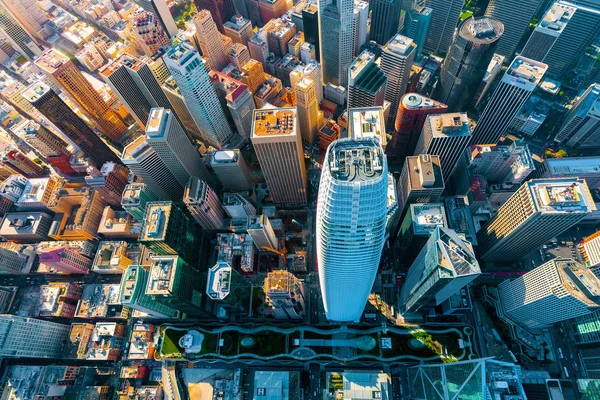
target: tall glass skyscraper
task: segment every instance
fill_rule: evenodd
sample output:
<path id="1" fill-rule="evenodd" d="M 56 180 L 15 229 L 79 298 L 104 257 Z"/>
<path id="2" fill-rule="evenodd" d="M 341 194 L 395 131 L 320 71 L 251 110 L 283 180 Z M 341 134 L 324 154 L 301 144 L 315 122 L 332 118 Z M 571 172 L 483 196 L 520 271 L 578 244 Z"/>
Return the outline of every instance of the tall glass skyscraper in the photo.
<path id="1" fill-rule="evenodd" d="M 354 0 L 319 0 L 319 27 L 321 62 L 323 69 L 323 81 L 346 87 L 348 82 L 348 70 L 353 58 L 353 44 L 352 25 L 354 5 Z"/>
<path id="2" fill-rule="evenodd" d="M 387 205 L 387 162 L 378 137 L 364 137 L 353 139 L 339 139 L 329 146 L 325 158 L 318 196 L 316 236 L 320 284 L 327 318 L 332 321 L 346 322 L 359 320 L 371 290 L 376 275 L 385 238 L 385 232 Z"/>

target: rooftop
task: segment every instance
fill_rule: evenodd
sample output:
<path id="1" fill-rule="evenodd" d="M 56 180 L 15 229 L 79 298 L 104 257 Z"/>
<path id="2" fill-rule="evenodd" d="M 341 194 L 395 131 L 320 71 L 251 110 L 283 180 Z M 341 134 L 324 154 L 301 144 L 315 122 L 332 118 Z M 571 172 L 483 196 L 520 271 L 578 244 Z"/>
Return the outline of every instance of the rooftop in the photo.
<path id="1" fill-rule="evenodd" d="M 240 156 L 240 151 L 236 149 L 231 149 L 233 150 L 213 151 L 211 158 L 211 164 L 226 164 L 237 163 L 238 159 Z"/>
<path id="2" fill-rule="evenodd" d="M 61 53 L 56 49 L 50 48 L 43 53 L 35 62 L 36 64 L 46 72 L 51 74 L 55 72 L 59 67 L 68 62 L 69 62 L 69 58 L 65 55 Z"/>
<path id="3" fill-rule="evenodd" d="M 426 258 L 425 265 L 426 270 L 429 262 L 434 263 L 443 269 L 442 274 L 454 277 L 467 275 L 480 274 L 481 270 L 473 250 L 471 243 L 460 238 L 454 230 L 438 226 L 432 234 L 431 240 L 434 240 L 436 244 L 436 251 L 432 253 L 431 258 Z"/>
<path id="4" fill-rule="evenodd" d="M 443 179 L 440 164 L 440 157 L 436 155 L 421 154 L 417 156 L 410 156 L 406 158 L 406 166 L 409 177 L 411 190 L 440 188 L 444 188 Z"/>
<path id="5" fill-rule="evenodd" d="M 349 137 L 355 140 L 358 140 L 372 138 L 378 138 L 382 147 L 385 147 L 386 143 L 385 126 L 384 116 L 382 107 L 370 107 L 366 108 L 353 108 L 349 110 Z"/>
<path id="6" fill-rule="evenodd" d="M 584 179 L 572 178 L 566 178 L 564 179 L 547 179 L 531 180 L 527 182 L 528 187 L 534 200 L 535 205 L 538 210 L 545 213 L 569 213 L 573 212 L 582 213 L 587 213 L 596 210 L 591 194 Z"/>
<path id="7" fill-rule="evenodd" d="M 378 141 L 372 138 L 355 140 L 351 139 L 340 139 L 332 143 L 329 147 L 327 153 L 327 161 L 332 177 L 338 181 L 357 182 L 374 180 L 379 178 L 384 172 L 386 160 L 382 148 Z"/>
<path id="8" fill-rule="evenodd" d="M 412 216 L 413 231 L 417 235 L 425 235 L 429 236 L 438 226 L 443 227 L 447 227 L 445 211 L 444 205 L 441 203 L 417 203 L 410 205 L 410 212 Z"/>
<path id="9" fill-rule="evenodd" d="M 79 318 L 125 318 L 122 313 L 123 309 L 119 299 L 119 294 L 120 284 L 85 284 L 83 287 L 83 295 L 79 302 L 75 316 Z"/>
<path id="10" fill-rule="evenodd" d="M 116 71 L 123 66 L 127 67 L 135 71 L 139 70 L 144 64 L 139 60 L 135 58 L 128 54 L 123 54 L 112 62 L 100 68 L 99 72 L 105 77 L 109 77 Z"/>
<path id="11" fill-rule="evenodd" d="M 571 259 L 565 259 L 557 258 L 552 261 L 556 267 L 563 286 L 570 294 L 592 307 L 598 307 L 600 304 L 600 282 L 597 277 L 593 274 L 589 268 Z"/>
<path id="12" fill-rule="evenodd" d="M 167 231 L 167 226 L 172 206 L 172 202 L 152 202 L 147 204 L 146 213 L 146 217 L 142 231 L 139 237 L 139 241 L 156 240 L 160 241 L 164 239 Z"/>
<path id="13" fill-rule="evenodd" d="M 254 110 L 252 135 L 253 137 L 291 135 L 295 134 L 296 124 L 296 108 L 276 108 L 274 109 L 266 109 Z"/>
<path id="14" fill-rule="evenodd" d="M 558 33 L 562 32 L 567 24 L 573 16 L 577 9 L 577 8 L 568 3 L 558 2 L 554 2 L 551 8 L 547 12 L 539 23 L 536 29 L 544 29 L 557 32 Z"/>
<path id="15" fill-rule="evenodd" d="M 133 183 L 127 185 L 123 191 L 121 205 L 131 205 L 140 203 L 140 198 L 142 191 L 149 190 L 144 183 Z"/>
<path id="16" fill-rule="evenodd" d="M 402 97 L 401 101 L 404 107 L 408 109 L 415 110 L 419 109 L 444 108 L 448 107 L 444 104 L 436 101 L 432 99 L 428 98 L 416 93 L 408 93 Z"/>
<path id="17" fill-rule="evenodd" d="M 151 295 L 168 295 L 172 293 L 174 285 L 174 280 L 178 264 L 179 256 L 152 256 L 154 261 L 151 267 L 146 289 L 146 294 Z"/>
<path id="18" fill-rule="evenodd" d="M 523 57 L 517 56 L 507 69 L 506 74 L 526 81 L 536 85 L 539 83 L 548 67 L 546 64 Z"/>
<path id="19" fill-rule="evenodd" d="M 170 110 L 165 109 L 161 107 L 151 108 L 148 121 L 146 127 L 146 136 L 149 138 L 157 138 L 165 136 L 166 132 L 166 125 L 171 112 Z"/>
<path id="20" fill-rule="evenodd" d="M 232 267 L 227 263 L 223 262 L 219 262 L 209 269 L 207 281 L 207 293 L 210 298 L 216 300 L 222 300 L 229 295 L 231 281 Z"/>
<path id="21" fill-rule="evenodd" d="M 118 268 L 124 258 L 128 258 L 127 253 L 128 244 L 124 241 L 104 241 L 99 244 L 92 270 L 99 270 L 101 271 L 107 269 L 112 270 Z"/>
<path id="22" fill-rule="evenodd" d="M 236 233 L 224 233 L 220 234 L 217 234 L 217 244 L 218 250 L 217 259 L 217 263 L 224 263 L 228 264 L 232 267 L 247 272 L 252 272 L 254 269 L 254 248 L 252 239 L 250 235 L 245 233 L 238 234 Z"/>
<path id="23" fill-rule="evenodd" d="M 346 371 L 340 375 L 342 375 L 343 381 L 342 385 L 343 389 L 343 399 L 386 399 L 390 398 L 391 392 L 391 379 L 388 374 L 381 372 L 351 371 Z"/>
<path id="24" fill-rule="evenodd" d="M 22 93 L 23 98 L 30 102 L 36 101 L 45 94 L 51 90 L 49 86 L 42 82 L 38 81 L 24 89 Z"/>
<path id="25" fill-rule="evenodd" d="M 443 114 L 437 114 L 428 116 L 428 122 L 431 128 L 432 134 L 435 137 L 446 137 L 469 136 L 471 135 L 471 129 L 469 123 L 468 118 L 466 113 L 447 113 Z"/>
<path id="26" fill-rule="evenodd" d="M 460 35 L 468 41 L 480 44 L 487 44 L 492 43 L 500 38 L 504 31 L 504 27 L 503 23 L 496 19 L 488 17 L 481 17 L 477 18 L 469 18 L 459 27 Z"/>
<path id="27" fill-rule="evenodd" d="M 13 235 L 36 234 L 41 220 L 45 217 L 50 219 L 51 218 L 48 214 L 41 212 L 19 212 L 15 213 L 6 213 L 0 224 L 0 235 Z"/>
<path id="28" fill-rule="evenodd" d="M 550 170 L 553 176 L 567 175 L 575 176 L 583 174 L 598 174 L 600 177 L 600 157 L 594 157 L 578 157 L 558 158 L 546 159 L 545 161 L 549 170 Z"/>
<path id="29" fill-rule="evenodd" d="M 384 47 L 384 50 L 388 50 L 399 55 L 406 56 L 417 47 L 415 46 L 413 39 L 407 37 L 397 33 L 394 37 L 392 37 Z"/>
<path id="30" fill-rule="evenodd" d="M 375 55 L 367 50 L 362 51 L 358 57 L 350 64 L 349 71 L 349 80 L 353 81 L 358 78 L 362 71 L 369 65 L 375 61 Z"/>

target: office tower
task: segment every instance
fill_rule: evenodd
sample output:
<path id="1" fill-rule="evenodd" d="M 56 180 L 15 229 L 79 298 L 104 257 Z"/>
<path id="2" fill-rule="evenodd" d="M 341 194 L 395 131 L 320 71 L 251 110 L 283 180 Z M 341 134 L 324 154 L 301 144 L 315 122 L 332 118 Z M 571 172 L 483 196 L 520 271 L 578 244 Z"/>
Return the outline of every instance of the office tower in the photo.
<path id="1" fill-rule="evenodd" d="M 579 247 L 582 253 L 583 261 L 586 266 L 591 268 L 600 265 L 600 231 L 594 232 L 594 234 L 587 236 Z M 598 277 L 598 268 L 593 268 L 592 271 Z"/>
<path id="2" fill-rule="evenodd" d="M 267 32 L 265 27 L 258 30 L 250 39 L 248 43 L 248 47 L 252 58 L 258 61 L 262 64 L 264 64 L 269 56 L 269 46 L 267 40 Z"/>
<path id="3" fill-rule="evenodd" d="M 561 127 L 554 140 L 556 143 L 563 143 L 567 146 L 577 148 L 594 147 L 598 147 L 598 141 L 600 138 L 600 113 L 598 110 L 600 107 L 600 84 L 592 84 L 575 103 L 567 113 Z"/>
<path id="4" fill-rule="evenodd" d="M 185 129 L 189 139 L 195 143 L 199 141 L 206 141 L 204 134 L 202 133 L 193 116 L 190 109 L 186 103 L 184 97 L 183 97 L 175 80 L 169 75 L 168 79 L 160 87 L 171 105 L 171 109 L 176 115 Z"/>
<path id="5" fill-rule="evenodd" d="M 445 55 L 448 51 L 453 38 L 455 29 L 458 24 L 460 15 L 464 2 L 463 0 L 426 0 L 425 5 L 432 9 L 431 19 L 424 47 L 425 50 L 437 54 Z"/>
<path id="6" fill-rule="evenodd" d="M 188 211 L 200 226 L 204 230 L 216 230 L 222 228 L 224 217 L 224 210 L 220 201 L 215 191 L 205 182 L 197 178 L 192 176 L 189 180 L 185 189 L 183 199 Z"/>
<path id="7" fill-rule="evenodd" d="M 255 110 L 253 116 L 252 142 L 261 168 L 270 191 L 270 196 L 275 204 L 284 206 L 306 204 L 307 188 L 306 170 L 297 117 L 296 108 L 274 108 L 268 109 Z"/>
<path id="8" fill-rule="evenodd" d="M 394 245 L 399 253 L 403 255 L 396 265 L 403 270 L 407 270 L 413 263 L 430 238 L 432 234 L 438 227 L 447 228 L 448 226 L 445 213 L 445 206 L 441 203 L 418 203 L 408 205 L 406 214 L 400 225 Z"/>
<path id="9" fill-rule="evenodd" d="M 151 318 L 173 318 L 177 316 L 177 311 L 171 307 L 167 306 L 160 302 L 155 300 L 149 295 L 145 293 L 147 284 L 149 280 L 149 272 L 139 265 L 130 265 L 123 274 L 119 292 L 119 300 L 122 305 L 147 314 Z"/>
<path id="10" fill-rule="evenodd" d="M 590 213 L 596 209 L 587 185 L 584 179 L 574 178 L 542 179 L 531 180 L 523 184 L 498 211 L 496 215 L 483 226 L 477 235 L 479 258 L 487 261 L 512 261 L 520 258 L 576 224 Z"/>
<path id="11" fill-rule="evenodd" d="M 188 139 L 183 129 L 170 110 L 162 108 L 153 108 L 150 112 L 150 117 L 147 124 L 145 140 L 151 146 L 164 164 L 181 185 L 186 185 L 190 176 L 196 176 L 212 182 L 209 172 L 204 165 L 201 157 L 193 145 Z"/>
<path id="12" fill-rule="evenodd" d="M 478 108 L 480 103 L 486 96 L 487 92 L 491 89 L 496 78 L 501 71 L 503 63 L 504 63 L 505 57 L 498 54 L 494 54 L 491 61 L 487 68 L 485 75 L 477 90 L 475 97 L 473 101 L 473 105 Z"/>
<path id="13" fill-rule="evenodd" d="M 288 50 L 288 42 L 296 35 L 297 31 L 295 24 L 289 21 L 278 18 L 271 21 L 263 28 L 266 30 L 267 41 L 270 51 L 277 57 L 284 57 Z"/>
<path id="14" fill-rule="evenodd" d="M 270 21 L 282 17 L 288 10 L 288 2 L 285 0 L 258 0 L 260 16 L 262 21 L 266 24 Z"/>
<path id="15" fill-rule="evenodd" d="M 224 190 L 233 191 L 242 191 L 249 190 L 252 186 L 251 180 L 248 167 L 241 154 L 240 150 L 236 149 L 212 152 L 210 164 L 215 174 L 221 183 Z"/>
<path id="16" fill-rule="evenodd" d="M 151 202 L 147 204 L 146 215 L 138 240 L 147 247 L 155 255 L 178 255 L 188 262 L 193 263 L 197 262 L 199 254 L 200 244 L 200 228 L 186 213 L 171 202 L 159 202 Z"/>
<path id="17" fill-rule="evenodd" d="M 99 243 L 97 252 L 92 265 L 92 271 L 99 274 L 121 274 L 126 270 L 128 266 L 132 265 L 133 261 L 128 251 L 128 243 L 124 241 L 103 241 Z"/>
<path id="18" fill-rule="evenodd" d="M 179 44 L 168 52 L 164 59 L 175 80 L 196 123 L 205 136 L 211 146 L 219 148 L 226 143 L 233 134 L 228 124 L 224 122 L 226 118 L 214 88 L 211 83 L 208 73 L 202 66 L 202 61 L 198 53 L 190 46 L 186 44 Z"/>
<path id="19" fill-rule="evenodd" d="M 265 80 L 265 75 L 263 67 L 261 63 L 253 59 L 252 59 L 241 68 L 242 74 L 243 72 L 242 80 L 248 87 L 251 93 L 254 93 L 261 87 Z"/>
<path id="20" fill-rule="evenodd" d="M 252 113 L 255 108 L 253 97 L 247 86 L 238 80 L 234 79 L 223 73 L 216 71 L 211 71 L 210 75 L 212 83 L 216 90 L 219 96 L 227 105 L 227 110 L 231 116 L 236 127 L 238 134 L 244 138 L 249 138 L 251 134 L 252 124 Z"/>
<path id="21" fill-rule="evenodd" d="M 549 159 L 545 159 L 543 163 L 537 163 L 535 171 L 531 175 L 536 178 L 565 178 L 577 176 L 586 180 L 588 187 L 594 190 L 600 186 L 600 156 L 592 156 L 588 157 L 570 157 Z"/>
<path id="22" fill-rule="evenodd" d="M 43 83 L 37 82 L 27 88 L 22 95 L 62 132 L 72 141 L 78 146 L 88 159 L 89 163 L 99 169 L 105 162 L 110 161 L 120 162 L 118 158 L 110 149 L 94 132 L 91 128 L 64 103 L 56 93 Z"/>
<path id="23" fill-rule="evenodd" d="M 0 274 L 22 274 L 24 269 L 28 262 L 28 257 L 10 248 L 0 247 Z"/>
<path id="24" fill-rule="evenodd" d="M 533 60 L 517 56 L 507 69 L 480 116 L 476 126 L 473 131 L 472 144 L 495 144 L 506 131 L 511 122 L 542 78 L 547 69 L 547 65 Z"/>
<path id="25" fill-rule="evenodd" d="M 512 57 L 516 47 L 527 30 L 530 22 L 542 3 L 542 0 L 532 0 L 524 3 L 517 0 L 490 0 L 484 15 L 500 21 L 504 25 L 505 31 L 498 43 L 496 52 L 508 58 Z M 514 12 L 518 9 L 518 13 Z"/>
<path id="26" fill-rule="evenodd" d="M 39 165 L 16 148 L 10 148 L 0 153 L 0 162 L 6 167 L 13 170 L 16 173 L 21 174 L 29 178 L 34 178 L 43 176 L 47 174 L 47 170 L 45 166 Z"/>
<path id="27" fill-rule="evenodd" d="M 463 240 L 451 229 L 438 226 L 432 233 L 428 241 L 415 260 L 408 272 L 400 297 L 401 308 L 405 314 L 423 313 L 439 305 L 473 281 L 482 273 L 471 245 L 468 241 Z"/>
<path id="28" fill-rule="evenodd" d="M 57 82 L 61 88 L 65 90 L 68 95 L 87 112 L 103 133 L 111 140 L 116 140 L 127 128 L 117 113 L 113 111 L 100 94 L 83 75 L 69 58 L 53 49 L 49 49 L 35 62 L 53 82 Z M 56 123 L 54 124 L 64 132 Z"/>
<path id="29" fill-rule="evenodd" d="M 32 120 L 25 120 L 15 128 L 15 133 L 28 144 L 35 149 L 45 158 L 57 157 L 63 154 L 70 155 L 67 143 L 43 126 Z"/>
<path id="30" fill-rule="evenodd" d="M 96 192 L 100 194 L 104 201 L 111 205 L 118 207 L 120 206 L 122 194 L 128 182 L 129 170 L 121 164 L 116 164 L 113 162 L 106 162 L 101 168 L 99 172 L 97 171 L 94 173 L 85 177 L 86 184 L 95 189 Z"/>
<path id="31" fill-rule="evenodd" d="M 223 207 L 228 216 L 232 218 L 247 218 L 256 215 L 256 208 L 247 200 L 238 193 L 223 193 Z"/>
<path id="32" fill-rule="evenodd" d="M 320 59 L 323 71 L 323 82 L 328 82 L 337 85 L 347 87 L 348 83 L 348 77 L 347 72 L 353 58 L 353 48 L 352 25 L 354 4 L 354 0 L 341 0 L 337 2 L 318 1 L 319 9 Z"/>
<path id="33" fill-rule="evenodd" d="M 260 13 L 259 4 L 259 0 L 245 0 L 246 7 L 248 11 L 248 17 L 251 21 L 254 26 L 262 26 L 263 24 L 262 19 Z M 241 0 L 237 0 L 235 1 L 239 1 Z"/>
<path id="34" fill-rule="evenodd" d="M 447 113 L 428 116 L 415 149 L 415 155 L 421 154 L 436 155 L 440 157 L 442 175 L 447 181 L 457 163 L 460 156 L 468 145 L 471 139 L 471 131 L 468 119 L 466 113 Z"/>
<path id="35" fill-rule="evenodd" d="M 162 47 L 171 43 L 167 34 L 163 29 L 162 25 L 155 14 L 138 9 L 133 16 L 132 29 L 134 35 L 141 49 L 146 56 L 151 56 Z"/>
<path id="36" fill-rule="evenodd" d="M 154 149 L 146 141 L 144 137 L 138 137 L 124 148 L 121 158 L 122 162 L 137 176 L 141 177 L 143 181 L 159 198 L 164 199 L 178 200 L 183 196 L 184 187 L 173 174 Z"/>
<path id="37" fill-rule="evenodd" d="M 50 240 L 48 234 L 53 221 L 53 217 L 45 212 L 22 212 L 18 213 L 6 213 L 3 220 L 0 223 L 0 236 L 9 241 L 20 243 L 32 243 L 46 240 Z"/>
<path id="38" fill-rule="evenodd" d="M 209 11 L 218 29 L 222 33 L 224 33 L 224 25 L 226 21 L 228 21 L 236 14 L 234 4 L 232 0 L 194 0 L 194 2 L 198 11 L 205 10 Z"/>
<path id="39" fill-rule="evenodd" d="M 249 219 L 247 231 L 256 247 L 259 251 L 263 251 L 263 247 L 278 249 L 278 241 L 269 219 L 264 215 L 257 215 L 259 216 L 254 216 Z"/>
<path id="40" fill-rule="evenodd" d="M 378 138 L 339 139 L 331 144 L 326 152 L 318 197 L 316 235 L 317 253 L 321 291 L 326 314 L 328 320 L 343 322 L 356 321 L 360 319 L 372 287 L 379 264 L 385 238 L 388 187 L 387 164 L 379 139 Z"/>
<path id="41" fill-rule="evenodd" d="M 291 273 L 284 270 L 270 271 L 265 280 L 263 288 L 266 298 L 266 303 L 272 316 L 277 319 L 300 319 L 304 317 L 305 313 L 305 296 L 304 283 Z"/>
<path id="42" fill-rule="evenodd" d="M 408 205 L 414 203 L 424 203 L 437 202 L 444 189 L 444 180 L 440 164 L 440 157 L 436 155 L 420 154 L 420 155 L 406 157 L 398 183 L 398 201 L 399 213 L 402 214 Z"/>
<path id="43" fill-rule="evenodd" d="M 178 29 L 171 13 L 167 5 L 165 0 L 135 0 L 134 2 L 138 5 L 143 8 L 146 12 L 154 14 L 155 18 L 160 22 L 162 28 L 167 35 L 171 38 L 175 37 L 178 33 Z"/>
<path id="44" fill-rule="evenodd" d="M 357 56 L 361 53 L 361 49 L 365 44 L 367 40 L 367 36 L 369 9 L 369 3 L 361 0 L 354 0 L 353 16 L 352 23 L 352 38 L 353 42 L 352 46 L 353 50 L 353 56 Z"/>
<path id="45" fill-rule="evenodd" d="M 381 45 L 385 45 L 392 37 L 398 33 L 399 29 L 399 25 L 402 6 L 402 0 L 374 0 L 370 2 L 371 23 L 370 34 L 370 39 Z"/>
<path id="46" fill-rule="evenodd" d="M 391 126 L 394 122 L 400 105 L 401 98 L 405 94 L 413 62 L 416 52 L 416 44 L 408 37 L 396 34 L 383 46 L 381 58 L 381 69 L 385 74 L 387 78 L 387 82 L 385 94 L 385 99 L 391 103 L 390 110 L 387 123 Z"/>
<path id="47" fill-rule="evenodd" d="M 134 220 L 141 222 L 146 215 L 146 206 L 149 202 L 158 200 L 158 196 L 154 193 L 150 187 L 144 183 L 131 183 L 124 188 L 123 195 L 121 198 L 121 207 L 130 214 Z"/>
<path id="48" fill-rule="evenodd" d="M 506 281 L 500 284 L 498 288 L 503 311 L 505 315 L 513 321 L 530 329 L 539 329 L 555 323 L 589 314 L 600 307 L 600 281 L 588 268 L 572 259 L 562 258 L 555 258 L 512 281 Z"/>
<path id="49" fill-rule="evenodd" d="M 508 184 L 519 185 L 527 178 L 532 171 L 536 169 L 528 145 L 521 141 L 516 141 L 509 145 L 472 145 L 469 154 L 469 170 L 471 174 L 484 177 L 487 181 Z"/>
<path id="50" fill-rule="evenodd" d="M 195 37 L 198 42 L 203 55 L 207 60 L 209 68 L 214 70 L 221 71 L 229 62 L 228 52 L 223 41 L 220 33 L 211 15 L 211 13 L 206 10 L 200 10 L 194 18 L 194 22 L 196 29 L 196 35 Z"/>
<path id="51" fill-rule="evenodd" d="M 303 140 L 309 143 L 313 143 L 316 137 L 319 123 L 319 115 L 318 104 L 316 99 L 316 95 L 314 87 L 315 85 L 312 79 L 305 77 L 296 83 L 296 96 L 298 117 L 300 122 L 300 129 Z"/>
<path id="52" fill-rule="evenodd" d="M 348 108 L 383 106 L 386 89 L 387 78 L 383 71 L 375 64 L 375 55 L 367 50 L 365 50 L 351 64 L 348 71 Z"/>
<path id="53" fill-rule="evenodd" d="M 226 318 L 233 312 L 238 312 L 247 311 L 249 304 L 250 290 L 244 278 L 229 264 L 225 262 L 217 262 L 213 267 L 208 270 L 206 293 L 212 301 L 218 304 L 215 315 L 220 318 Z"/>
<path id="54" fill-rule="evenodd" d="M 427 7 L 424 7 L 419 10 L 411 8 L 405 13 L 405 24 L 404 33 L 406 37 L 412 38 L 416 46 L 416 57 L 420 56 L 423 51 L 428 32 L 433 10 Z"/>
<path id="55" fill-rule="evenodd" d="M 18 50 L 23 56 L 30 60 L 34 59 L 42 54 L 43 49 L 30 34 L 14 16 L 5 5 L 0 4 L 0 33 L 6 38 L 13 48 Z"/>
<path id="56" fill-rule="evenodd" d="M 470 396 L 482 398 L 489 395 L 493 398 L 525 398 L 526 395 L 521 380 L 521 366 L 502 361 L 490 357 L 472 360 L 438 364 L 424 363 L 417 366 L 411 366 L 407 368 L 409 385 L 409 398 L 415 400 L 447 400 L 463 398 Z M 542 390 L 545 394 L 546 388 L 545 383 Z"/>
<path id="57" fill-rule="evenodd" d="M 316 4 L 308 3 L 302 10 L 302 14 L 303 30 L 305 38 L 305 41 L 315 46 L 316 59 L 318 62 L 320 58 L 319 29 L 319 19 L 318 8 Z"/>
<path id="58" fill-rule="evenodd" d="M 308 64 L 303 66 L 299 64 L 290 74 L 290 79 L 292 83 L 292 88 L 294 88 L 295 82 L 299 80 L 300 78 L 305 77 L 312 79 L 315 87 L 315 91 L 317 102 L 319 105 L 323 99 L 323 87 L 322 83 L 323 81 L 321 68 L 318 62 L 312 59 Z"/>
<path id="59" fill-rule="evenodd" d="M 190 317 L 204 316 L 206 313 L 201 309 L 202 301 L 205 277 L 197 270 L 187 263 L 181 257 L 171 255 L 169 256 L 151 256 L 152 264 L 149 271 L 149 275 L 145 291 L 145 295 L 149 296 L 154 300 L 178 311 Z"/>
<path id="60" fill-rule="evenodd" d="M 224 34 L 230 38 L 231 38 L 234 43 L 238 43 L 247 46 L 250 38 L 253 34 L 252 24 L 251 24 L 250 20 L 239 14 L 237 14 L 228 21 L 224 22 Z"/>
<path id="61" fill-rule="evenodd" d="M 68 246 L 62 246 L 46 249 L 39 249 L 39 262 L 45 266 L 45 271 L 50 273 L 67 274 L 88 274 L 93 263 L 93 260 L 85 256 L 75 249 Z"/>
<path id="62" fill-rule="evenodd" d="M 247 47 L 244 45 L 238 43 L 234 43 L 229 53 L 229 60 L 231 64 L 232 64 L 239 70 L 248 62 L 251 60 L 251 57 Z"/>
<path id="63" fill-rule="evenodd" d="M 520 55 L 537 61 L 543 62 L 545 58 L 577 10 L 573 4 L 559 2 L 555 2 L 539 22 L 531 34 Z M 568 56 L 563 54 L 564 58 Z"/>
<path id="64" fill-rule="evenodd" d="M 43 40 L 50 36 L 50 31 L 43 26 L 48 22 L 48 19 L 40 7 L 35 0 L 3 0 L 1 4 L 18 22 L 25 31 L 39 39 Z"/>
<path id="65" fill-rule="evenodd" d="M 406 93 L 400 100 L 394 126 L 394 130 L 391 144 L 394 154 L 400 157 L 414 154 L 414 151 L 424 125 L 429 115 L 443 113 L 447 111 L 447 105 L 416 93 Z"/>
<path id="66" fill-rule="evenodd" d="M 60 358 L 71 326 L 48 321 L 14 315 L 5 314 L 0 316 L 0 356 L 4 357 L 27 358 Z"/>
<path id="67" fill-rule="evenodd" d="M 459 27 L 441 69 L 440 78 L 434 97 L 440 101 L 449 105 L 449 111 L 464 111 L 469 107 L 484 77 L 490 62 L 494 54 L 498 40 L 503 36 L 504 28 L 501 22 L 492 18 L 483 17 L 481 18 L 468 18 Z"/>

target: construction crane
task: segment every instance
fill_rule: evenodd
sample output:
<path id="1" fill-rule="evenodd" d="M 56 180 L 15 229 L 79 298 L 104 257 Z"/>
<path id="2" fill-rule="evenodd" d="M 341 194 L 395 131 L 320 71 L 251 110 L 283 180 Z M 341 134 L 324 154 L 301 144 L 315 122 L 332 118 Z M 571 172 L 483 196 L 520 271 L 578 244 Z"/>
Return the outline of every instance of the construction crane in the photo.
<path id="1" fill-rule="evenodd" d="M 266 246 L 261 246 L 261 249 L 280 255 L 282 260 L 285 266 L 286 265 L 287 267 L 287 257 L 286 259 L 287 250 L 284 246 L 284 249 L 283 250 L 279 250 Z"/>

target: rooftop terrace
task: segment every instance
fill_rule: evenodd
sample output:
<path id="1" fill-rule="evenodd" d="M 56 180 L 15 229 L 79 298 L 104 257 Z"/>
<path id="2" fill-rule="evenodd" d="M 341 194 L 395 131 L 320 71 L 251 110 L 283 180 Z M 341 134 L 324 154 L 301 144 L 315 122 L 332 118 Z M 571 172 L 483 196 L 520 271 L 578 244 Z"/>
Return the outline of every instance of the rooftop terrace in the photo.
<path id="1" fill-rule="evenodd" d="M 283 108 L 279 109 L 263 109 L 254 111 L 253 120 L 253 127 L 252 132 L 253 136 L 264 136 L 287 135 L 291 135 L 295 133 L 296 119 L 296 110 L 293 108 Z"/>
<path id="2" fill-rule="evenodd" d="M 385 157 L 381 147 L 378 142 L 373 139 L 352 140 L 350 139 L 341 139 L 331 144 L 328 150 L 328 160 L 329 168 L 334 179 L 341 181 L 356 182 L 373 180 L 378 178 L 384 173 Z"/>

